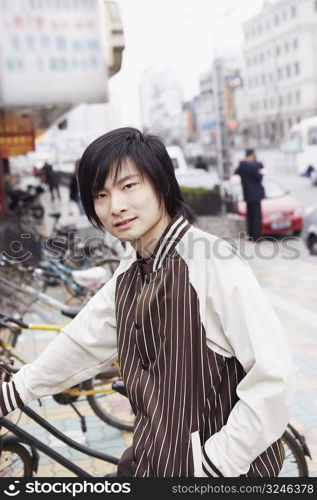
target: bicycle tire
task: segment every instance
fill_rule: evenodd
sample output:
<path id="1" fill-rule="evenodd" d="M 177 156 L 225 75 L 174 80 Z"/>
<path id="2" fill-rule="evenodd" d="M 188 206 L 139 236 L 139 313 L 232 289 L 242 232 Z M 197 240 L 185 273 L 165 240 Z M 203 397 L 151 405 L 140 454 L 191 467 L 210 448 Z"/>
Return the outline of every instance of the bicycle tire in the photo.
<path id="1" fill-rule="evenodd" d="M 104 422 L 120 430 L 132 432 L 134 425 L 134 415 L 128 399 L 114 390 L 110 390 L 103 394 L 89 395 L 87 397 L 88 403 L 96 415 Z M 99 388 L 103 386 L 103 380 L 104 380 L 104 386 L 109 385 L 109 379 L 100 379 L 97 377 L 84 382 L 83 386 L 85 390 L 92 390 L 95 388 Z"/>
<path id="2" fill-rule="evenodd" d="M 281 477 L 308 477 L 309 473 L 305 455 L 301 447 L 289 431 L 285 431 L 282 437 L 282 442 L 284 447 L 285 453 L 285 457 L 283 466 L 281 471 L 279 475 Z"/>
<path id="3" fill-rule="evenodd" d="M 11 443 L 13 442 L 6 443 L 5 440 L 0 445 L 1 449 L 0 454 L 0 478 L 7 477 L 32 477 L 33 473 L 33 460 L 31 455 L 26 448 L 22 445 L 18 443 Z"/>

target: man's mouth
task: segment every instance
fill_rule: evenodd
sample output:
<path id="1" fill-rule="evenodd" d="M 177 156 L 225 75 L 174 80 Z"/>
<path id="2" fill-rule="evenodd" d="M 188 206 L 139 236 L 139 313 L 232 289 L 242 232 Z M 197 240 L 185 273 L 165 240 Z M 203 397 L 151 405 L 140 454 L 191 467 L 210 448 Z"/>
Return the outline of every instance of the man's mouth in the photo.
<path id="1" fill-rule="evenodd" d="M 125 220 L 118 222 L 115 224 L 113 225 L 117 228 L 124 228 L 129 227 L 132 222 L 137 218 L 135 217 L 133 218 L 125 219 Z"/>

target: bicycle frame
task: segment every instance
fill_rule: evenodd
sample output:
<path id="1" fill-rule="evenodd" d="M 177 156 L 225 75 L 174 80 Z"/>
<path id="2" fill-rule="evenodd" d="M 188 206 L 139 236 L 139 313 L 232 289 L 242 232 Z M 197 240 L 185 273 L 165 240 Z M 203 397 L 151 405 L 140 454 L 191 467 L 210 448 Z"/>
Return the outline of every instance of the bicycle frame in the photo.
<path id="1" fill-rule="evenodd" d="M 47 445 L 42 442 L 26 431 L 3 416 L 0 420 L 0 428 L 1 426 L 11 431 L 16 436 L 18 437 L 19 441 L 37 449 L 57 462 L 78 476 L 93 477 L 84 470 Z M 93 457 L 112 464 L 117 465 L 119 461 L 117 457 L 93 450 L 87 446 L 78 443 L 64 434 L 49 423 L 29 407 L 25 406 L 20 410 L 24 413 L 39 425 L 55 437 L 74 449 L 81 452 L 86 455 Z"/>

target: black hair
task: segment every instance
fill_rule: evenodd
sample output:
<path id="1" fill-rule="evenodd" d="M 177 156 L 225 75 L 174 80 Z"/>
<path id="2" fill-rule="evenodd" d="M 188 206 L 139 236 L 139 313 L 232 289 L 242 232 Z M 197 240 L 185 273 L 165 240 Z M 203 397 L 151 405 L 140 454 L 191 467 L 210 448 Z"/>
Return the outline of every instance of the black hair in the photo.
<path id="1" fill-rule="evenodd" d="M 157 135 L 151 134 L 146 131 L 142 132 L 132 127 L 123 127 L 111 131 L 94 140 L 86 149 L 81 158 L 78 170 L 78 182 L 82 204 L 89 221 L 96 227 L 103 229 L 102 224 L 97 215 L 94 208 L 94 195 L 103 188 L 106 179 L 113 168 L 115 180 L 127 157 L 133 160 L 142 177 L 146 174 L 152 182 L 155 190 L 164 206 L 166 211 L 172 218 L 178 214 L 182 215 L 191 223 L 196 223 L 196 216 L 184 200 L 176 178 L 173 164 L 162 141 Z"/>

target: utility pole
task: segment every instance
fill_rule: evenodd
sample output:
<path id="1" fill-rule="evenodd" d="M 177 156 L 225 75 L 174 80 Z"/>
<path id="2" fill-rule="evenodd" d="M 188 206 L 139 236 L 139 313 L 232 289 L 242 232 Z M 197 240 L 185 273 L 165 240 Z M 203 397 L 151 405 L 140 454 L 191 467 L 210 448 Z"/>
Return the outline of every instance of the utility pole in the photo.
<path id="1" fill-rule="evenodd" d="M 231 160 L 229 138 L 226 117 L 225 94 L 225 84 L 223 66 L 223 61 L 221 58 L 217 58 L 214 62 L 213 66 L 214 84 L 214 106 L 216 114 L 217 127 L 216 131 L 217 151 L 217 158 L 218 172 L 220 184 L 221 208 L 221 213 L 223 216 L 226 212 L 226 209 L 224 191 L 224 181 L 230 179 L 230 174 Z"/>

